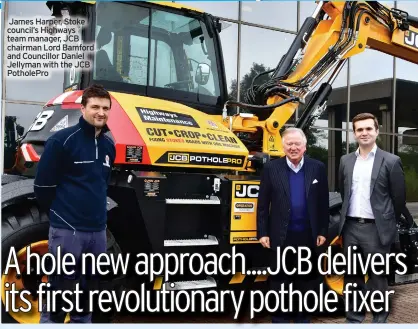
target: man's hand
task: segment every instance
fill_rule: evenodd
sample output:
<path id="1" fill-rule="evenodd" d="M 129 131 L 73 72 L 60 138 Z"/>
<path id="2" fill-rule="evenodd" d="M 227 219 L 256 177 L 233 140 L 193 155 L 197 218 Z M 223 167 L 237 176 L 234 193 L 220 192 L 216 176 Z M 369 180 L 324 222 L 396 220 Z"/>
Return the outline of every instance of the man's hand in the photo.
<path id="1" fill-rule="evenodd" d="M 261 237 L 259 241 L 264 248 L 270 248 L 270 241 L 269 237 Z"/>
<path id="2" fill-rule="evenodd" d="M 327 239 L 323 236 L 320 236 L 320 234 L 317 238 L 317 246 L 320 246 L 324 244 L 326 240 Z"/>

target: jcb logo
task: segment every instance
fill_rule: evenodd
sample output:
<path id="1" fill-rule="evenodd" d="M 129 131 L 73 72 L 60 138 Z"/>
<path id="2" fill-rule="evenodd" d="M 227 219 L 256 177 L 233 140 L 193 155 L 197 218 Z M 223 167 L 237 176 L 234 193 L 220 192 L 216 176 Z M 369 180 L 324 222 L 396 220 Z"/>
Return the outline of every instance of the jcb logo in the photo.
<path id="1" fill-rule="evenodd" d="M 257 198 L 258 196 L 259 189 L 259 185 L 247 184 L 239 184 L 241 185 L 236 185 L 235 193 L 235 197 L 240 198 Z"/>
<path id="2" fill-rule="evenodd" d="M 189 163 L 189 154 L 185 154 L 169 153 L 168 156 L 168 162 L 181 163 Z"/>
<path id="3" fill-rule="evenodd" d="M 410 31 L 406 31 L 404 40 L 405 44 L 416 48 L 418 49 L 418 34 L 414 32 Z"/>

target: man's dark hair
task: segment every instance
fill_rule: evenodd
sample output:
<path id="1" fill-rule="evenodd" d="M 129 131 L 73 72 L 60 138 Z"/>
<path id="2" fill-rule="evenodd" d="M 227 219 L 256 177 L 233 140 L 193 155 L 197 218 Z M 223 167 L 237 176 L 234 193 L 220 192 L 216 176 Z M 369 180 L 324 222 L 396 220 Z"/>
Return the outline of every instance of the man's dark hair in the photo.
<path id="1" fill-rule="evenodd" d="M 369 113 L 361 113 L 357 115 L 352 119 L 353 131 L 355 131 L 355 123 L 359 121 L 367 120 L 368 119 L 373 119 L 374 121 L 374 125 L 376 130 L 380 129 L 379 128 L 378 120 L 377 119 L 373 114 Z"/>
<path id="2" fill-rule="evenodd" d="M 101 98 L 105 98 L 109 100 L 110 102 L 110 108 L 111 106 L 111 98 L 109 92 L 105 90 L 103 86 L 98 84 L 93 84 L 84 90 L 82 97 L 81 104 L 86 107 L 89 98 L 95 98 L 93 97 Z"/>

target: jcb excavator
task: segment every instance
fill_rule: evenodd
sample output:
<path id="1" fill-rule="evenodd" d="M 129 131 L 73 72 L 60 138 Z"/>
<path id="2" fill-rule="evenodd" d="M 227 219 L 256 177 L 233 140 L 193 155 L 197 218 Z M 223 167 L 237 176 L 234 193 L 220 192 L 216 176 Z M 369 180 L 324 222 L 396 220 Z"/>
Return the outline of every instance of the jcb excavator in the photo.
<path id="1" fill-rule="evenodd" d="M 147 276 L 136 275 L 133 261 L 127 272 L 103 276 L 102 283 L 107 290 L 137 289 L 141 283 L 149 289 L 187 290 L 192 289 L 247 289 L 266 283 L 267 254 L 256 239 L 256 211 L 260 173 L 267 162 L 284 155 L 280 131 L 315 87 L 320 86 L 306 104 L 304 112 L 294 125 L 307 131 L 325 109 L 331 86 L 347 59 L 369 48 L 418 64 L 418 19 L 399 9 L 390 9 L 377 2 L 319 2 L 312 16 L 307 18 L 286 54 L 282 57 L 275 69 L 267 72 L 268 81 L 259 85 L 256 77 L 243 102 L 228 100 L 224 64 L 220 39 L 222 25 L 219 19 L 201 11 L 177 3 L 147 2 L 46 2 L 55 18 L 78 17 L 88 22 L 82 29 L 82 43 L 97 45 L 91 56 L 92 68 L 82 69 L 71 68 L 65 72 L 64 93 L 48 101 L 19 142 L 13 167 L 2 178 L 6 182 L 2 187 L 2 264 L 3 270 L 12 247 L 17 250 L 22 276 L 12 271 L 2 277 L 3 321 L 26 323 L 39 322 L 36 288 L 47 278 L 41 273 L 32 273 L 25 269 L 26 247 L 30 245 L 32 251 L 43 255 L 48 249 L 48 214 L 41 211 L 34 196 L 33 183 L 37 163 L 41 157 L 46 139 L 57 131 L 75 124 L 81 114 L 79 110 L 83 89 L 95 82 L 101 84 L 111 92 L 112 108 L 108 123 L 117 151 L 108 194 L 108 254 L 136 255 L 140 253 L 198 253 L 202 255 L 240 252 L 245 255 L 245 272 L 228 275 L 194 275 L 188 267 L 185 272 L 173 275 L 167 280 L 159 277 L 151 282 Z M 399 224 L 399 238 L 393 246 L 394 252 L 404 252 L 408 257 L 408 273 L 403 276 L 392 274 L 390 279 L 392 284 L 411 282 L 418 279 L 418 250 L 415 242 L 418 237 L 418 230 L 410 216 L 404 216 Z M 6 282 L 16 283 L 17 288 L 31 291 L 32 312 L 4 312 Z M 338 251 L 341 240 L 337 235 L 341 200 L 337 192 L 331 192 L 330 199 L 331 214 L 327 245 Z M 343 276 L 329 275 L 325 277 L 326 286 L 341 295 Z M 223 268 L 227 270 L 232 263 L 224 258 Z M 329 74 L 329 81 L 318 85 Z M 22 301 L 16 306 L 25 306 Z"/>

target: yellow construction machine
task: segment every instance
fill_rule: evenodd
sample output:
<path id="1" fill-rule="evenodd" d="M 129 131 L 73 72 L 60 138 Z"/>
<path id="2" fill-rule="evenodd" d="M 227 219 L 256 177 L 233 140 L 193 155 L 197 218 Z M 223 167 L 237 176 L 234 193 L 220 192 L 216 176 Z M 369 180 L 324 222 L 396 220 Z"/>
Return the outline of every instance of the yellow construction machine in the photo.
<path id="1" fill-rule="evenodd" d="M 144 282 L 150 290 L 177 287 L 172 289 L 250 289 L 269 280 L 264 274 L 268 256 L 257 240 L 256 213 L 260 173 L 267 162 L 284 155 L 280 133 L 299 106 L 304 103 L 304 111 L 294 125 L 307 131 L 326 107 L 327 99 L 332 90 L 331 86 L 347 59 L 369 48 L 418 64 L 418 19 L 401 10 L 388 8 L 378 2 L 334 2 L 320 1 L 312 15 L 306 19 L 288 50 L 273 70 L 263 73 L 268 82 L 258 83 L 260 76 L 255 78 L 243 101 L 239 102 L 228 99 L 225 69 L 220 38 L 223 22 L 209 14 L 182 4 L 157 2 L 68 2 L 52 1 L 47 3 L 55 19 L 78 18 L 87 22 L 82 28 L 82 45 L 65 45 L 66 49 L 77 46 L 82 54 L 86 45 L 96 44 L 90 55 L 91 68 L 70 68 L 65 72 L 63 93 L 48 101 L 18 142 L 7 175 L 3 175 L 2 198 L 2 265 L 6 263 L 12 246 L 18 251 L 18 261 L 24 264 L 27 245 L 40 254 L 47 252 L 48 215 L 40 210 L 33 192 L 33 178 L 47 138 L 57 131 L 78 122 L 82 90 L 94 83 L 100 83 L 111 92 L 112 108 L 108 124 L 117 152 L 108 194 L 108 253 L 118 255 L 145 253 L 198 253 L 203 256 L 237 252 L 245 254 L 246 272 L 227 275 L 195 275 L 189 271 L 173 276 L 167 281 L 158 278 L 152 282 L 136 274 L 132 265 L 126 273 L 104 276 L 102 282 L 107 289 L 134 289 Z M 12 271 L 2 277 L 3 300 L 5 304 L 5 282 L 12 282 L 32 292 L 32 311 L 28 313 L 3 312 L 3 321 L 29 323 L 38 322 L 36 290 L 46 275 L 37 273 L 18 276 Z M 408 254 L 408 273 L 403 277 L 392 275 L 392 283 L 417 280 L 417 248 L 407 241 L 418 235 L 417 227 L 399 224 L 399 239 L 393 250 Z M 337 231 L 341 201 L 337 192 L 330 194 L 330 223 L 327 243 L 338 250 L 340 241 Z M 343 276 L 329 275 L 325 279 L 328 288 L 342 294 Z M 232 265 L 225 260 L 224 268 Z"/>

